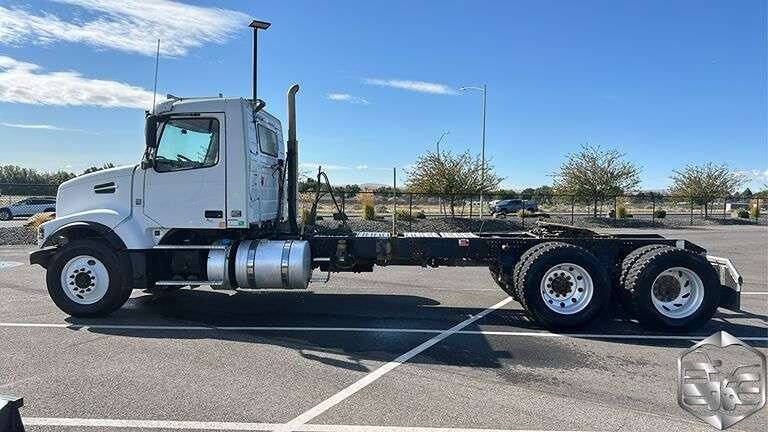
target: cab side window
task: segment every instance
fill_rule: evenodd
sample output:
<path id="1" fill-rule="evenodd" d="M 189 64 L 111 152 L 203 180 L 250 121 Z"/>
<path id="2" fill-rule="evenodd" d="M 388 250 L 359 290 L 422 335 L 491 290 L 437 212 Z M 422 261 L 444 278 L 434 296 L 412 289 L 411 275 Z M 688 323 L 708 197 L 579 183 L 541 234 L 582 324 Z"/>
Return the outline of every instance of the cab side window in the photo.
<path id="1" fill-rule="evenodd" d="M 259 124 L 257 128 L 258 132 L 259 145 L 261 152 L 273 156 L 278 156 L 278 151 L 279 145 L 277 135 L 275 132 Z"/>
<path id="2" fill-rule="evenodd" d="M 155 169 L 159 172 L 165 172 L 210 167 L 218 164 L 219 150 L 219 123 L 217 119 L 209 118 L 172 118 L 164 123 L 155 157 Z"/>

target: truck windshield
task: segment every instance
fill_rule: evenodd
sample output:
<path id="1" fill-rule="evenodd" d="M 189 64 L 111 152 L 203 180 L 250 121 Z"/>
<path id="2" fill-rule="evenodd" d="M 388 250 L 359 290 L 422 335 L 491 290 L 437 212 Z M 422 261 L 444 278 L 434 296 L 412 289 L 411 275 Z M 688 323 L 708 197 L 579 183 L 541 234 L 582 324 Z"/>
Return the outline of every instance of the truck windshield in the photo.
<path id="1" fill-rule="evenodd" d="M 155 158 L 155 169 L 159 172 L 164 172 L 209 167 L 217 164 L 219 151 L 219 125 L 218 120 L 211 118 L 172 118 L 163 124 L 161 136 Z"/>

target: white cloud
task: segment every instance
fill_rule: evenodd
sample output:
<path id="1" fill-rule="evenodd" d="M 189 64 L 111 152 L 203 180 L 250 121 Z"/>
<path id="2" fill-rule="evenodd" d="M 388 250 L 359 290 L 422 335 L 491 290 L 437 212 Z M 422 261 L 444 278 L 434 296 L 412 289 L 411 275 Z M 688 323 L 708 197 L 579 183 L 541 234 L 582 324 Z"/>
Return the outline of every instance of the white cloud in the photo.
<path id="1" fill-rule="evenodd" d="M 25 129 L 48 130 L 56 131 L 77 132 L 87 132 L 81 129 L 65 128 L 52 125 L 44 124 L 30 124 L 10 123 L 0 122 L 0 125 L 7 127 Z"/>
<path id="2" fill-rule="evenodd" d="M 762 171 L 758 169 L 754 169 L 750 170 L 743 170 L 736 172 L 743 178 L 747 181 L 760 182 L 768 182 L 768 169 Z"/>
<path id="3" fill-rule="evenodd" d="M 157 38 L 161 39 L 161 53 L 170 56 L 184 56 L 190 49 L 213 43 L 222 44 L 239 31 L 244 32 L 249 19 L 247 15 L 233 10 L 196 6 L 165 0 L 148 1 L 144 0 L 53 0 L 84 9 L 87 13 L 73 15 L 89 17 L 67 20 L 47 12 L 33 13 L 18 7 L 8 8 L 0 6 L 0 42 L 16 45 L 29 41 L 39 44 L 48 44 L 58 41 L 87 44 L 99 48 L 113 49 L 153 56 L 156 50 Z"/>
<path id="4" fill-rule="evenodd" d="M 40 66 L 30 63 L 19 61 L 9 57 L 0 55 L 0 102 L 23 103 L 42 105 L 85 105 L 107 107 L 124 107 L 145 109 L 151 107 L 152 93 L 140 87 L 114 81 L 86 78 L 74 71 L 50 72 L 43 72 Z"/>
<path id="5" fill-rule="evenodd" d="M 368 165 L 362 164 L 360 165 L 355 166 L 355 169 L 359 170 L 363 170 L 368 169 Z"/>
<path id="6" fill-rule="evenodd" d="M 448 95 L 453 95 L 458 94 L 456 90 L 449 86 L 444 84 L 419 81 L 385 79 L 363 78 L 363 84 L 382 86 L 402 89 L 426 93 Z"/>
<path id="7" fill-rule="evenodd" d="M 342 101 L 351 103 L 356 104 L 360 104 L 367 105 L 371 103 L 364 98 L 350 95 L 345 93 L 330 93 L 326 95 L 327 100 L 338 101 Z"/>

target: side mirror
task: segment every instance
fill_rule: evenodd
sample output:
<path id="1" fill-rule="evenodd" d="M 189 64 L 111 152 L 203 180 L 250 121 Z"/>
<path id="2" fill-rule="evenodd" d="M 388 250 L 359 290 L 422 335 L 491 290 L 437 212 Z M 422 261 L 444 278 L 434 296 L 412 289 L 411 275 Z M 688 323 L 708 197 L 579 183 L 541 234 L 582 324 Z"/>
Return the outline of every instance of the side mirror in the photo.
<path id="1" fill-rule="evenodd" d="M 154 115 L 150 115 L 146 117 L 145 134 L 145 143 L 147 148 L 157 148 L 158 145 L 157 140 L 157 136 L 158 116 Z"/>

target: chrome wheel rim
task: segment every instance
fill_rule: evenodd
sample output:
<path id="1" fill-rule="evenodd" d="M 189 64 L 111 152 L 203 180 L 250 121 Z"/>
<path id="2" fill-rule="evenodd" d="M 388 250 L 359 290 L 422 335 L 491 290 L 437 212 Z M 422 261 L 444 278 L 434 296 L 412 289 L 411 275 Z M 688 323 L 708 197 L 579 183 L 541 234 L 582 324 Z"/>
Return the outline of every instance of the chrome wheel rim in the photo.
<path id="1" fill-rule="evenodd" d="M 544 275 L 540 284 L 540 292 L 545 305 L 551 310 L 559 314 L 569 315 L 577 313 L 586 308 L 591 301 L 594 293 L 594 284 L 589 272 L 579 265 L 571 263 L 563 263 L 551 267 Z"/>
<path id="2" fill-rule="evenodd" d="M 95 257 L 87 255 L 80 255 L 69 260 L 64 266 L 61 273 L 61 286 L 64 292 L 69 299 L 78 304 L 87 305 L 95 303 L 102 299 L 106 293 L 109 286 L 109 275 L 107 270 L 103 263 Z"/>
<path id="3" fill-rule="evenodd" d="M 704 285 L 700 277 L 693 271 L 684 267 L 672 267 L 662 272 L 655 278 L 651 288 L 651 299 L 658 312 L 667 317 L 677 319 L 688 317 L 697 311 L 703 302 L 704 294 Z"/>

